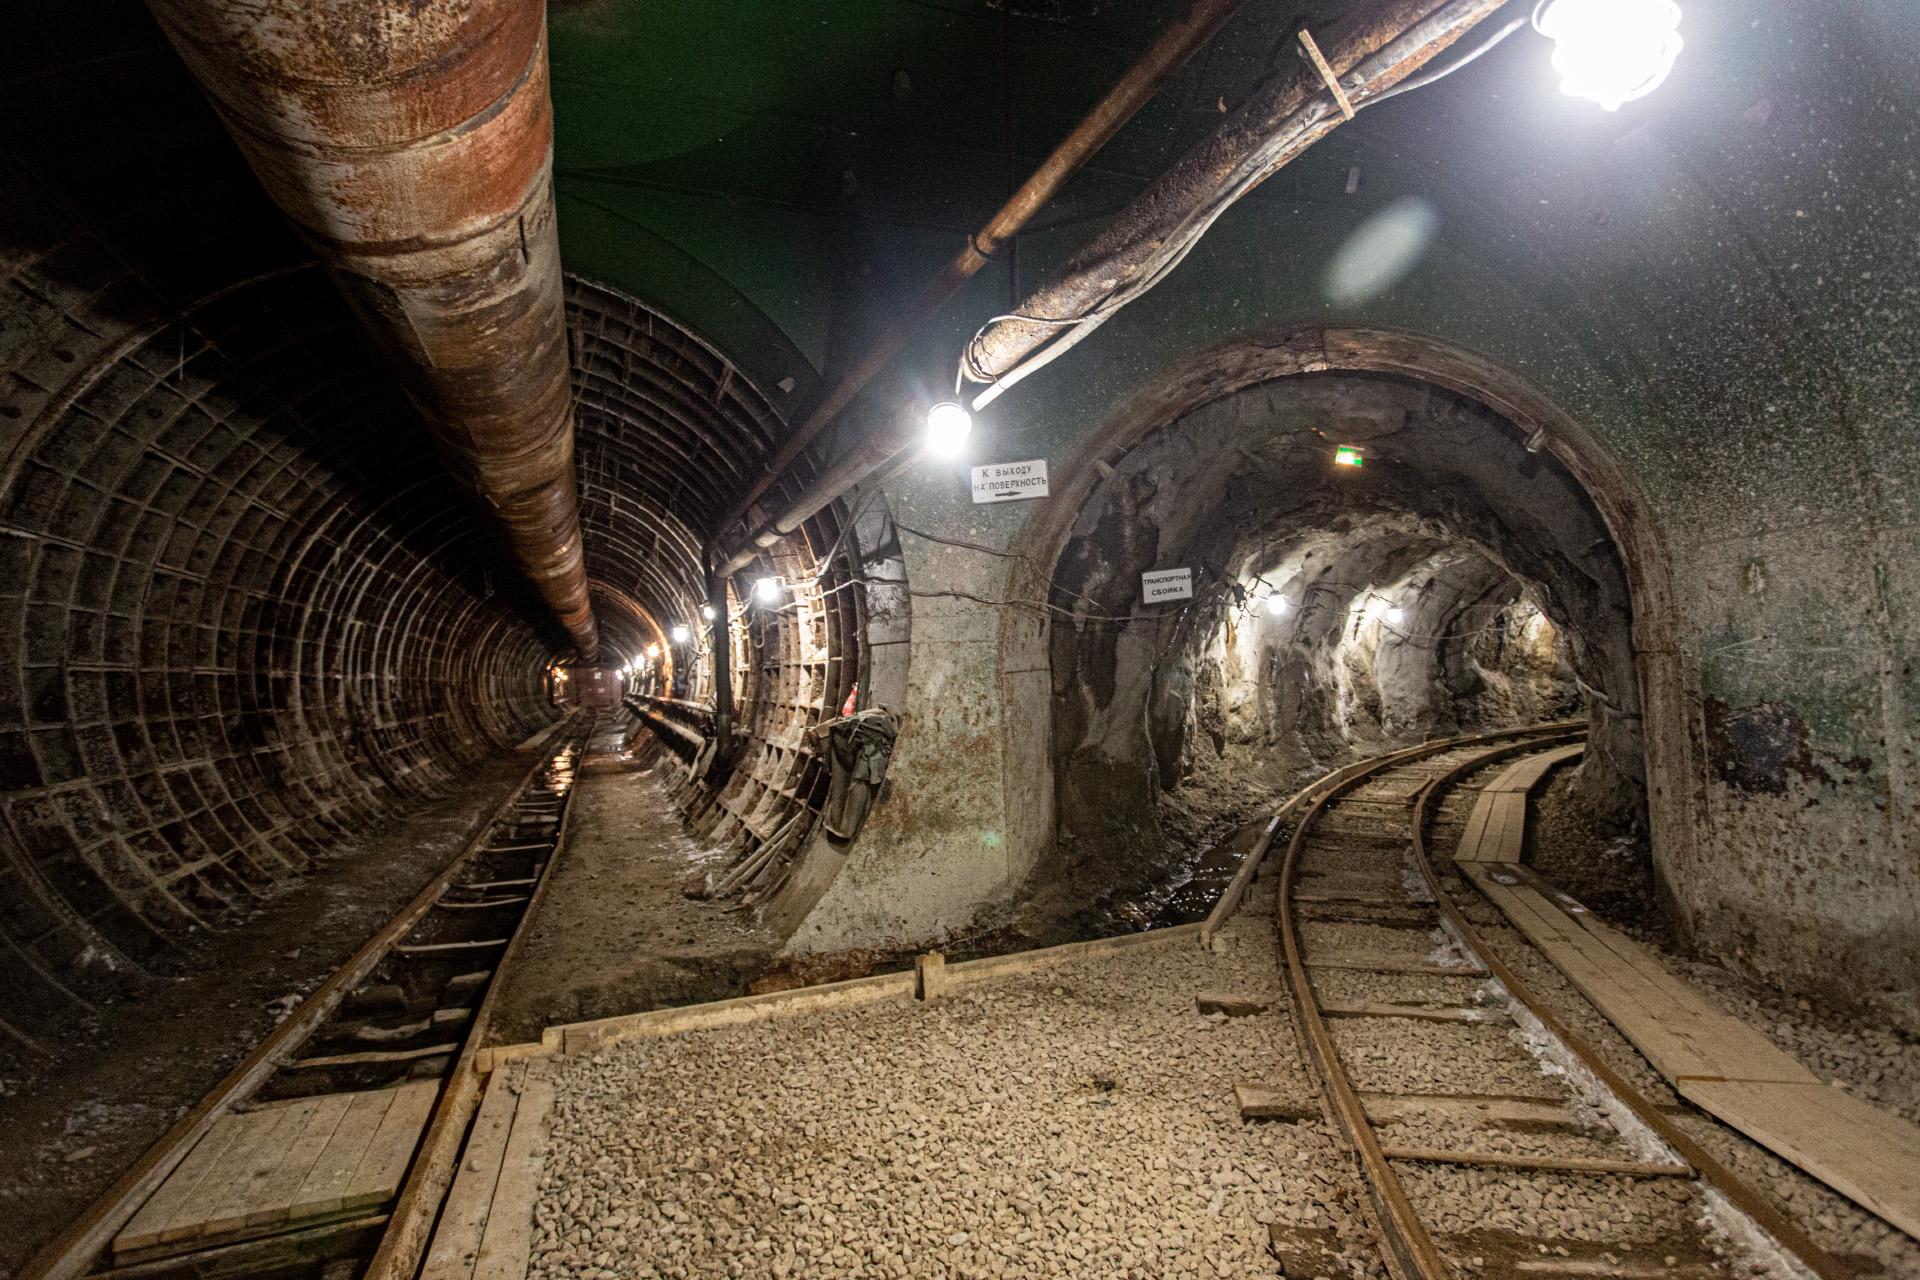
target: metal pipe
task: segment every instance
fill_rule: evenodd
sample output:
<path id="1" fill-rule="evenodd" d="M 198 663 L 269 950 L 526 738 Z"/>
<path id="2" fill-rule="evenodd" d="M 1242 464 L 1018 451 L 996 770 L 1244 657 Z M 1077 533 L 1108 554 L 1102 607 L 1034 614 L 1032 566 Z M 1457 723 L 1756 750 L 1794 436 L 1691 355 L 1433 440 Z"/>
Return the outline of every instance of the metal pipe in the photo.
<path id="1" fill-rule="evenodd" d="M 735 526 L 814 440 L 873 379 L 921 326 L 991 259 L 992 255 L 1056 194 L 1069 176 L 1098 151 L 1239 8 L 1245 0 L 1193 0 L 1185 17 L 1172 22 L 1003 205 L 894 323 L 888 325 L 863 355 L 774 454 L 766 460 L 759 475 L 716 525 L 716 537 L 739 543 Z"/>
<path id="2" fill-rule="evenodd" d="M 1209 137 L 1134 200 L 1071 261 L 1060 279 L 1035 291 L 1018 310 L 1021 315 L 1072 317 L 1098 306 L 1121 285 L 1145 272 L 1179 226 L 1244 181 L 1250 169 L 1264 179 L 1339 124 L 1341 116 L 1318 73 L 1304 63 L 1270 78 Z M 1388 0 L 1349 18 L 1325 46 L 1325 55 L 1356 104 L 1390 88 L 1511 0 Z M 873 433 L 840 457 L 780 510 L 725 546 L 724 572 L 733 573 L 913 443 L 915 426 L 905 423 Z M 1062 333 L 1060 325 L 1008 319 L 986 327 L 970 351 L 988 377 L 1014 370 L 1025 357 Z"/>
<path id="3" fill-rule="evenodd" d="M 1261 84 L 1208 138 L 1190 151 L 1069 260 L 1059 277 L 1031 293 L 1014 314 L 987 325 L 967 347 L 965 368 L 971 381 L 995 384 L 1010 383 L 1031 370 L 1026 362 L 1048 345 L 1071 346 L 1118 307 L 1111 304 L 1131 287 L 1165 270 L 1166 253 L 1233 198 L 1248 191 L 1337 127 L 1344 117 L 1334 94 L 1311 63 L 1301 58 Z M 1511 0 L 1386 0 L 1347 17 L 1321 46 L 1345 96 L 1357 107 L 1391 89 Z"/>
<path id="4" fill-rule="evenodd" d="M 514 555 L 588 663 L 597 658 L 597 629 L 588 596 L 578 513 L 568 351 L 551 179 L 552 131 L 544 6 L 537 0 L 472 0 L 453 6 L 377 0 L 351 5 L 316 5 L 304 0 L 148 0 L 169 40 L 192 70 L 267 191 L 321 257 L 349 303 L 394 365 L 452 473 L 490 506 Z"/>

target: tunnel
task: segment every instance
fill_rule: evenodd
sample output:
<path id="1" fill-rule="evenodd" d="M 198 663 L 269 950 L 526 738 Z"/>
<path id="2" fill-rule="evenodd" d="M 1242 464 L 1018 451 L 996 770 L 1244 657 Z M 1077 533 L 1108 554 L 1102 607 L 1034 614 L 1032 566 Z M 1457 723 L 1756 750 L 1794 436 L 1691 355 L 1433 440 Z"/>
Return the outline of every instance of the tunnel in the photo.
<path id="1" fill-rule="evenodd" d="M 1920 23 L 1884 0 L 749 0 L 722 13 L 692 0 L 112 0 L 52 7 L 16 1 L 0 12 L 0 1220 L 0 1279 L 649 1280 L 667 1276 L 1780 1276 L 1920 1276 L 1920 773 L 1915 708 Z"/>

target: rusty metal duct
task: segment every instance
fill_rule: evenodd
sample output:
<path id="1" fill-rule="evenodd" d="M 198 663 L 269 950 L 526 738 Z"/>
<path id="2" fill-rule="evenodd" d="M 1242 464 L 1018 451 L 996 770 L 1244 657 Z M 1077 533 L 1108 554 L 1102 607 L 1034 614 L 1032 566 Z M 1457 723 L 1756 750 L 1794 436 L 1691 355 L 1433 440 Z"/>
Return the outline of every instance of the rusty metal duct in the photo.
<path id="1" fill-rule="evenodd" d="M 538 0 L 369 0 L 345 6 L 298 0 L 148 0 L 168 37 L 197 77 L 268 192 L 327 262 L 342 292 L 394 363 L 454 474 L 493 507 L 514 554 L 588 662 L 597 656 L 597 628 L 589 602 L 578 513 L 562 284 L 551 184 L 552 133 L 544 7 Z"/>

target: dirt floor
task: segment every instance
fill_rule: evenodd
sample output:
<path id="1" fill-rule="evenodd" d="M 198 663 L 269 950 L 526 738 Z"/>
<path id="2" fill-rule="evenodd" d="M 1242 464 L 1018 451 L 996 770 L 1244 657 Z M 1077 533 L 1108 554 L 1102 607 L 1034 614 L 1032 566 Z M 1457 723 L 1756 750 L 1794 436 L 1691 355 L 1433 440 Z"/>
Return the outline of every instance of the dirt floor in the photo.
<path id="1" fill-rule="evenodd" d="M 545 1026 L 740 995 L 766 968 L 780 940 L 726 904 L 692 899 L 685 892 L 701 886 L 717 854 L 694 843 L 670 809 L 665 782 L 670 763 L 639 771 L 619 765 L 614 743 L 596 740 L 593 750 L 612 765 L 608 772 L 591 754 L 576 789 L 567 845 L 500 995 L 491 1027 L 494 1044 L 537 1040 Z"/>
<path id="2" fill-rule="evenodd" d="M 0 1223 L 0 1278 L 12 1274 L 38 1247 L 76 1216 L 237 1063 L 304 995 L 320 984 L 464 847 L 478 826 L 522 780 L 536 756 L 532 751 L 502 755 L 476 766 L 453 790 L 347 845 L 307 877 L 290 882 L 235 926 L 193 940 L 173 954 L 161 976 L 53 1041 L 63 1047 L 57 1058 L 0 1077 Z"/>

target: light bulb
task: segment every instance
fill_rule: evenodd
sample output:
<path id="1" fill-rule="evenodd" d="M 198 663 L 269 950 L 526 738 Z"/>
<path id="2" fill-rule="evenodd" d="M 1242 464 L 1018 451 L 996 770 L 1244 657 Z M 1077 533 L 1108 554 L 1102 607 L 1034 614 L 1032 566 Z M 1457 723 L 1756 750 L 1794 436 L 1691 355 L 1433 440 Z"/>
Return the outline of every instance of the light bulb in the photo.
<path id="1" fill-rule="evenodd" d="M 761 603 L 770 605 L 779 603 L 783 595 L 783 586 L 781 578 L 774 576 L 757 579 L 754 590 L 755 596 Z"/>
<path id="2" fill-rule="evenodd" d="M 661 650 L 659 644 L 649 644 L 646 648 L 645 652 L 648 659 L 657 659 L 660 655 Z"/>
<path id="3" fill-rule="evenodd" d="M 1404 612 L 1399 606 L 1389 606 L 1385 611 L 1383 616 L 1388 623 L 1394 625 L 1400 624 L 1404 618 Z"/>
<path id="4" fill-rule="evenodd" d="M 1277 593 L 1273 593 L 1266 598 L 1266 611 L 1271 616 L 1283 616 L 1289 611 L 1290 605 L 1286 597 Z"/>
<path id="5" fill-rule="evenodd" d="M 710 605 L 702 605 L 700 611 L 703 619 L 710 622 L 715 619 L 716 615 L 714 608 Z"/>
<path id="6" fill-rule="evenodd" d="M 959 403 L 948 401 L 935 404 L 928 411 L 926 419 L 926 448 L 939 457 L 955 457 L 960 453 L 971 431 L 972 421 L 970 413 Z"/>
<path id="7" fill-rule="evenodd" d="M 1590 99 L 1610 112 L 1655 90 L 1669 74 L 1684 44 L 1677 30 L 1682 11 L 1674 0 L 1550 0 L 1534 17 L 1535 28 L 1556 43 L 1550 64 L 1560 73 L 1563 93 Z"/>
<path id="8" fill-rule="evenodd" d="M 684 625 L 675 625 L 671 630 L 671 640 L 677 644 L 683 644 L 689 641 L 691 637 L 691 629 Z"/>

